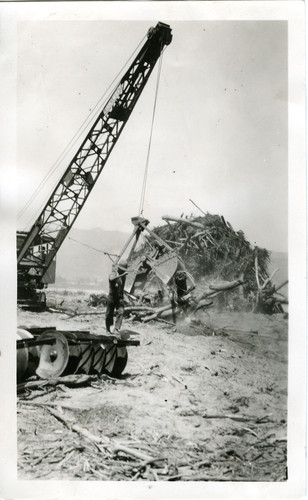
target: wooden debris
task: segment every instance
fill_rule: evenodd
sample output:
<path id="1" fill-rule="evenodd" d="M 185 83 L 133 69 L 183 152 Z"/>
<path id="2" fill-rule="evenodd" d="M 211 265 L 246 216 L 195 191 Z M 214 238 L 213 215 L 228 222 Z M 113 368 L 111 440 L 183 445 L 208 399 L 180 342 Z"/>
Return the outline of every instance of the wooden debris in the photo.
<path id="1" fill-rule="evenodd" d="M 249 480 L 265 480 L 264 471 L 272 467 L 272 475 L 275 471 L 275 480 L 283 477 L 286 442 L 275 438 L 275 434 L 267 429 L 266 434 L 260 439 L 254 430 L 246 427 L 244 431 L 252 435 L 254 445 L 247 449 L 247 440 L 232 449 L 222 449 L 219 456 L 215 456 L 201 445 L 200 441 L 190 444 L 185 450 L 185 458 L 171 458 L 175 449 L 179 452 L 184 444 L 174 442 L 174 437 L 168 438 L 153 436 L 153 442 L 146 439 L 136 441 L 133 436 L 123 442 L 100 433 L 92 432 L 79 422 L 73 410 L 77 411 L 79 416 L 80 410 L 71 407 L 69 414 L 63 410 L 67 405 L 45 406 L 39 410 L 39 405 L 35 404 L 36 412 L 28 412 L 35 420 L 35 428 L 43 421 L 44 443 L 37 437 L 35 441 L 32 437 L 30 447 L 25 445 L 20 449 L 19 470 L 28 475 L 22 477 L 59 479 L 64 478 L 127 481 L 230 481 L 230 470 L 232 470 L 232 481 Z M 247 419 L 267 426 L 269 414 L 258 418 L 240 416 L 241 421 Z M 226 418 L 237 416 L 235 415 L 209 415 L 209 417 Z M 46 423 L 53 432 L 46 435 Z M 54 427 L 48 420 L 48 416 L 54 419 Z M 23 405 L 26 410 L 31 408 L 30 403 Z M 65 426 L 62 433 L 59 425 Z"/>
<path id="2" fill-rule="evenodd" d="M 218 283 L 212 284 L 209 286 L 210 290 L 223 291 L 229 290 L 237 287 L 244 284 L 244 281 L 240 280 L 235 280 L 231 282 Z"/>
<path id="3" fill-rule="evenodd" d="M 47 386 L 55 386 L 61 384 L 65 385 L 69 387 L 80 387 L 85 385 L 89 385 L 92 381 L 97 380 L 97 375 L 87 375 L 79 374 L 77 375 L 69 375 L 62 377 L 45 379 L 29 380 L 25 382 L 21 383 L 17 385 L 17 392 L 19 393 L 29 389 L 41 388 Z"/>
<path id="4" fill-rule="evenodd" d="M 202 297 L 213 297 L 220 308 L 230 308 L 234 310 L 244 310 L 271 314 L 283 311 L 281 304 L 288 300 L 276 294 L 281 287 L 275 288 L 272 283 L 272 279 L 279 269 L 275 269 L 270 275 L 268 268 L 270 261 L 270 251 L 252 245 L 246 240 L 243 232 L 234 230 L 229 222 L 225 221 L 223 216 L 209 214 L 202 211 L 203 217 L 185 216 L 180 217 L 166 216 L 162 218 L 168 224 L 154 228 L 155 234 L 157 234 L 173 248 L 183 260 L 187 269 L 196 280 L 205 279 L 210 281 L 209 291 Z M 210 291 L 219 293 L 219 295 L 210 295 Z M 229 292 L 228 296 L 223 292 Z M 146 243 L 143 249 L 146 250 Z M 151 241 L 149 236 L 149 245 Z"/>
<path id="5" fill-rule="evenodd" d="M 272 422 L 276 422 L 273 420 L 269 419 L 270 415 L 266 415 L 262 417 L 251 417 L 239 415 L 225 414 L 206 414 L 206 413 L 202 415 L 202 417 L 208 419 L 229 419 L 241 422 L 253 422 L 257 423 Z"/>
<path id="6" fill-rule="evenodd" d="M 134 457 L 142 460 L 148 463 L 152 463 L 160 459 L 152 457 L 151 456 L 137 450 L 122 445 L 118 443 L 113 443 L 110 439 L 105 436 L 97 436 L 92 433 L 66 417 L 63 411 L 56 411 L 49 406 L 46 406 L 46 408 L 55 418 L 59 420 L 67 427 L 80 435 L 96 445 L 99 451 L 101 451 L 100 445 L 109 450 L 110 448 L 114 454 L 120 452 Z M 61 409 L 60 404 L 57 408 Z"/>
<path id="7" fill-rule="evenodd" d="M 188 225 L 195 228 L 200 229 L 204 229 L 204 227 L 201 223 L 193 221 L 194 220 L 184 218 L 180 218 L 168 216 L 167 215 L 162 217 L 163 220 L 168 221 L 178 222 L 185 225 Z"/>

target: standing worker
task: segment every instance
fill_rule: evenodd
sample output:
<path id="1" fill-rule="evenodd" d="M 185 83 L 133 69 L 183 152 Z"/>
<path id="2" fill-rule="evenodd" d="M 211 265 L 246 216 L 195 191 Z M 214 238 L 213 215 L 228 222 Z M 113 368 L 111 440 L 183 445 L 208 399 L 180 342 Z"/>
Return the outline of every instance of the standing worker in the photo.
<path id="1" fill-rule="evenodd" d="M 107 332 L 111 334 L 110 328 L 114 322 L 114 311 L 116 311 L 115 327 L 114 331 L 118 333 L 121 327 L 123 318 L 124 310 L 124 294 L 125 278 L 128 273 L 127 268 L 127 261 L 121 261 L 118 266 L 114 265 L 112 268 L 112 272 L 109 277 L 109 292 L 107 300 L 106 315 L 105 323 Z"/>

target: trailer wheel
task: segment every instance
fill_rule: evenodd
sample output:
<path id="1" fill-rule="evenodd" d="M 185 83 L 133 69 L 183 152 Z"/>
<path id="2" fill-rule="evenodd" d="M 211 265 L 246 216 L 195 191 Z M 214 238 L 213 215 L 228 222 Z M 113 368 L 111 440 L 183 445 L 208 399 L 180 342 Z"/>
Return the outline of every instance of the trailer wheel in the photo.
<path id="1" fill-rule="evenodd" d="M 17 358 L 16 366 L 17 374 L 17 381 L 18 383 L 22 381 L 27 371 L 28 365 L 28 361 L 29 357 L 28 350 L 27 348 L 21 348 L 17 350 L 16 354 Z M 19 340 L 23 338 L 20 334 L 19 330 L 17 333 L 17 339 Z"/>
<path id="2" fill-rule="evenodd" d="M 42 345 L 40 355 L 40 362 L 36 372 L 39 377 L 45 379 L 62 376 L 65 370 L 69 360 L 69 345 L 64 335 L 59 332 L 51 330 L 42 333 L 39 339 L 46 340 L 46 344 Z"/>

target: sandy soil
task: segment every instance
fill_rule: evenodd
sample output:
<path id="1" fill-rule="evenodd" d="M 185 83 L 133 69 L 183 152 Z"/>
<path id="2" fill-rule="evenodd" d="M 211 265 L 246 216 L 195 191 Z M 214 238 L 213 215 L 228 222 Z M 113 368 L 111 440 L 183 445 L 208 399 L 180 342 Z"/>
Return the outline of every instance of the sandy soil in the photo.
<path id="1" fill-rule="evenodd" d="M 48 386 L 18 394 L 18 478 L 109 480 L 161 480 L 282 481 L 287 479 L 287 348 L 288 322 L 284 315 L 269 316 L 246 313 L 220 313 L 210 310 L 200 313 L 191 323 L 178 317 L 176 328 L 157 322 L 145 324 L 125 320 L 125 327 L 135 330 L 141 346 L 128 348 L 128 363 L 120 380 L 102 376 L 73 389 L 64 383 L 56 386 Z M 95 334 L 104 334 L 104 314 L 68 316 L 64 314 L 45 312 L 40 314 L 18 311 L 18 324 L 26 326 L 55 326 L 59 329 L 87 330 Z M 90 312 L 85 305 L 86 296 L 75 294 L 65 300 L 78 307 L 79 311 Z M 57 418 L 55 411 L 70 422 L 70 428 Z M 77 431 L 79 426 L 92 434 L 89 438 Z M 93 443 L 93 436 L 98 438 L 97 444 Z"/>

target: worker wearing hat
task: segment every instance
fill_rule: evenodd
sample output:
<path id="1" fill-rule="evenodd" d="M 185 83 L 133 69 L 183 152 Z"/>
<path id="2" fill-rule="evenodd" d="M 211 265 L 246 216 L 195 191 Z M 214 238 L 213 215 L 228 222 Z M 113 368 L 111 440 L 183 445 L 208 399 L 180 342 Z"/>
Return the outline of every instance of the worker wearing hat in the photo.
<path id="1" fill-rule="evenodd" d="M 109 277 L 109 292 L 107 300 L 106 315 L 105 321 L 107 333 L 111 333 L 110 329 L 114 322 L 114 312 L 116 312 L 115 325 L 114 332 L 119 332 L 121 327 L 123 318 L 124 310 L 124 294 L 125 278 L 128 273 L 127 268 L 127 261 L 122 260 L 118 265 L 113 265 L 112 272 Z"/>

